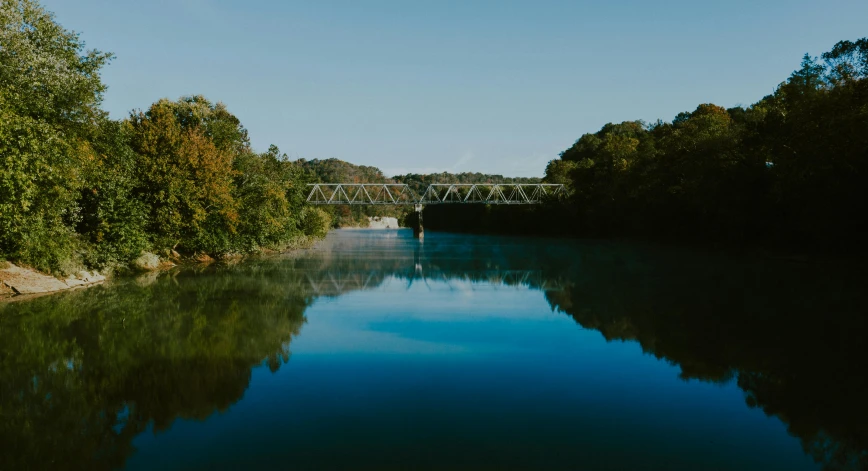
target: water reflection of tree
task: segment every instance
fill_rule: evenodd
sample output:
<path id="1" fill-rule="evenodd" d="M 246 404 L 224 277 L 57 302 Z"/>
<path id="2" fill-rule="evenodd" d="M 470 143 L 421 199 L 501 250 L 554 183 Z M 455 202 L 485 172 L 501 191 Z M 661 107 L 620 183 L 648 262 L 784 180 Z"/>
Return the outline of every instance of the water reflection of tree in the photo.
<path id="1" fill-rule="evenodd" d="M 646 352 L 679 366 L 682 378 L 725 383 L 735 378 L 750 407 L 759 407 L 767 414 L 779 417 L 812 457 L 826 469 L 868 469 L 868 369 L 868 320 L 865 316 L 864 274 L 832 264 L 748 260 L 674 251 L 633 249 L 580 257 L 584 264 L 569 275 L 573 285 L 567 291 L 546 293 L 551 305 L 573 317 L 580 325 L 600 331 L 607 340 L 637 341 Z"/>
<path id="2" fill-rule="evenodd" d="M 304 320 L 303 311 L 310 301 L 304 293 L 285 289 L 294 275 L 276 264 L 262 263 L 226 271 L 210 269 L 204 272 L 186 271 L 162 277 L 145 286 L 133 282 L 58 295 L 0 307 L 0 443 L 4 443 L 0 469 L 108 469 L 120 467 L 132 452 L 131 439 L 152 424 L 156 432 L 168 428 L 176 418 L 201 419 L 227 408 L 241 398 L 248 385 L 253 367 L 264 362 L 274 371 L 288 360 L 290 339 L 299 333 Z"/>

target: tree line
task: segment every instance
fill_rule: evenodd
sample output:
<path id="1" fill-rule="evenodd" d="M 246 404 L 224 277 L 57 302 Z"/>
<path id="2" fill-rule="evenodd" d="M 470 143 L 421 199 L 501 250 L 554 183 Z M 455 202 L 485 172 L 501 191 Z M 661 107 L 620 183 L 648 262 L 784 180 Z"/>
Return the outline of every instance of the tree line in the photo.
<path id="1" fill-rule="evenodd" d="M 458 173 L 440 172 L 442 173 L 422 174 L 409 173 L 404 175 L 397 175 L 393 178 L 397 182 L 407 184 L 416 194 L 421 196 L 430 184 L 447 183 L 470 184 L 478 184 L 483 183 L 487 184 L 528 183 L 540 183 L 541 179 L 536 177 L 507 177 L 497 174 L 485 174 L 477 172 L 464 172 Z"/>
<path id="2" fill-rule="evenodd" d="M 283 247 L 302 239 L 323 236 L 330 225 L 327 213 L 305 206 L 305 184 L 312 179 L 308 173 L 273 146 L 265 153 L 253 152 L 245 127 L 222 103 L 214 103 L 201 96 L 188 96 L 175 101 L 163 99 L 120 120 L 112 120 L 100 106 L 106 89 L 99 72 L 113 58 L 110 53 L 87 49 L 77 34 L 62 27 L 51 14 L 33 0 L 7 0 L 0 7 L 0 221 L 0 256 L 50 272 L 69 273 L 85 267 L 125 266 L 144 252 L 204 253 L 214 256 Z"/>
<path id="3" fill-rule="evenodd" d="M 606 125 L 596 133 L 583 135 L 546 168 L 546 181 L 569 184 L 574 194 L 568 204 L 572 232 L 599 235 L 655 235 L 679 238 L 717 239 L 742 243 L 789 243 L 819 246 L 858 241 L 866 234 L 868 187 L 864 184 L 868 171 L 868 37 L 855 41 L 841 41 L 818 59 L 805 55 L 801 65 L 774 93 L 747 107 L 725 108 L 711 104 L 701 104 L 694 111 L 681 113 L 671 122 L 644 123 L 638 120 Z"/>
<path id="4" fill-rule="evenodd" d="M 814 250 L 856 247 L 867 234 L 868 188 L 864 183 L 868 174 L 868 38 L 840 42 L 819 58 L 805 56 L 800 67 L 772 93 L 751 106 L 726 108 L 711 104 L 701 104 L 694 111 L 679 113 L 672 121 L 608 123 L 595 133 L 584 134 L 546 167 L 544 182 L 567 184 L 571 191 L 570 198 L 536 208 L 428 208 L 425 214 L 426 225 L 432 229 L 603 237 L 634 236 L 680 241 L 707 241 L 739 245 L 772 245 Z"/>

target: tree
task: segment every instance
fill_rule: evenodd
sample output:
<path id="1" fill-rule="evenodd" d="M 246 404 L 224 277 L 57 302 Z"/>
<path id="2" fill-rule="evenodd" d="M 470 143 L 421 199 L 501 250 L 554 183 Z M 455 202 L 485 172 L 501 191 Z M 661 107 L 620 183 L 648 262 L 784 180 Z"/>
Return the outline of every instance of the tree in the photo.
<path id="1" fill-rule="evenodd" d="M 863 38 L 853 42 L 847 40 L 838 42 L 830 51 L 823 54 L 822 57 L 830 66 L 830 76 L 833 82 L 837 84 L 842 82 L 855 81 L 868 78 L 868 38 Z"/>
<path id="2" fill-rule="evenodd" d="M 54 18 L 33 0 L 3 0 L 0 7 L 0 137 L 0 254 L 46 270 L 71 271 L 76 264 L 74 232 L 73 227 L 78 216 L 76 198 L 83 181 L 80 169 L 93 155 L 87 139 L 96 129 L 95 123 L 105 114 L 99 108 L 105 88 L 98 73 L 111 57 L 109 53 L 86 49 L 77 34 L 63 28 Z"/>
<path id="3" fill-rule="evenodd" d="M 249 152 L 242 152 L 235 160 L 233 165 L 235 176 L 234 194 L 239 206 L 238 247 L 250 251 L 263 247 L 278 248 L 284 243 L 303 234 L 321 237 L 325 235 L 315 231 L 311 233 L 303 215 L 312 208 L 304 208 L 306 197 L 306 186 L 309 178 L 300 166 L 288 160 L 286 154 L 281 154 L 278 148 L 272 145 L 266 153 L 260 154 Z"/>
<path id="4" fill-rule="evenodd" d="M 99 131 L 91 141 L 95 157 L 83 168 L 85 183 L 79 194 L 80 217 L 74 229 L 93 247 L 86 254 L 86 261 L 90 266 L 99 267 L 110 265 L 121 266 L 138 257 L 142 251 L 151 249 L 151 241 L 148 232 L 148 205 L 136 195 L 139 185 L 136 168 L 140 157 L 128 146 L 129 130 L 120 122 L 104 119 L 100 123 Z"/>
<path id="5" fill-rule="evenodd" d="M 136 168 L 140 184 L 136 196 L 146 203 L 150 211 L 148 229 L 157 248 L 178 248 L 191 252 L 201 251 L 212 254 L 222 254 L 230 251 L 238 220 L 237 206 L 233 196 L 233 177 L 234 143 L 230 140 L 214 140 L 211 126 L 220 110 L 200 97 L 194 100 L 182 99 L 177 102 L 162 100 L 152 105 L 147 112 L 137 112 L 132 114 L 126 124 L 131 135 L 131 147 L 140 156 Z"/>

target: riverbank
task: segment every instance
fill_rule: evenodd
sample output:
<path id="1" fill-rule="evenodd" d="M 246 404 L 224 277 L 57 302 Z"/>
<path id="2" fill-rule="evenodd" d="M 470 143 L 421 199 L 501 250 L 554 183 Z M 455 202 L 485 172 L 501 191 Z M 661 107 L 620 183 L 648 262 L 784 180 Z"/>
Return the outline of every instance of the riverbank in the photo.
<path id="1" fill-rule="evenodd" d="M 95 271 L 81 271 L 64 279 L 45 274 L 33 269 L 19 266 L 4 261 L 0 271 L 0 300 L 10 299 L 22 295 L 33 295 L 53 293 L 70 289 L 86 287 L 101 283 L 106 280 L 106 276 Z"/>
<path id="2" fill-rule="evenodd" d="M 285 243 L 280 248 L 261 248 L 258 252 L 247 254 L 228 254 L 215 258 L 203 253 L 185 256 L 173 251 L 168 251 L 161 256 L 145 251 L 127 267 L 116 269 L 107 268 L 101 271 L 96 270 L 90 271 L 82 270 L 63 278 L 51 275 L 32 268 L 0 260 L 0 302 L 25 300 L 37 296 L 53 294 L 69 290 L 94 286 L 108 281 L 115 276 L 125 277 L 151 273 L 159 273 L 180 266 L 198 266 L 214 263 L 237 263 L 249 258 L 277 256 L 298 250 L 309 248 L 322 238 L 304 235 Z"/>

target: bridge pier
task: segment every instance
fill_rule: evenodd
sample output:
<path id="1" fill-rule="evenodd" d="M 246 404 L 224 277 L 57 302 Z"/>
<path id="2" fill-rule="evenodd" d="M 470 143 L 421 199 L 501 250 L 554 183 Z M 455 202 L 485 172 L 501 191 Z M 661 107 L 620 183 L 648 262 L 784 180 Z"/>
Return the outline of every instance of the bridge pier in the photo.
<path id="1" fill-rule="evenodd" d="M 414 238 L 420 239 L 424 238 L 424 233 L 422 217 L 423 208 L 423 204 L 414 204 L 416 216 L 413 227 Z"/>

